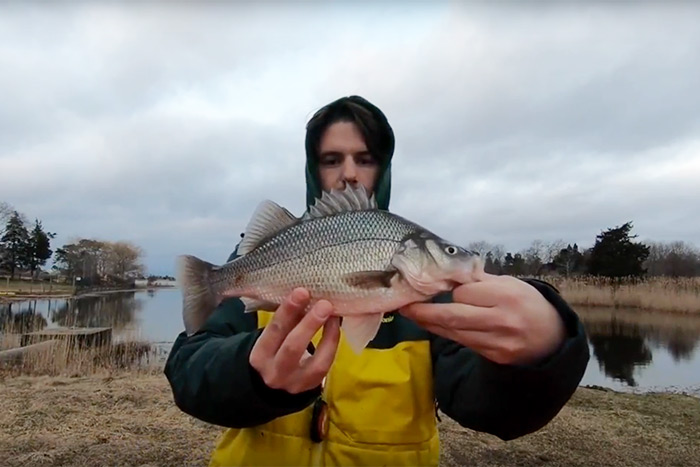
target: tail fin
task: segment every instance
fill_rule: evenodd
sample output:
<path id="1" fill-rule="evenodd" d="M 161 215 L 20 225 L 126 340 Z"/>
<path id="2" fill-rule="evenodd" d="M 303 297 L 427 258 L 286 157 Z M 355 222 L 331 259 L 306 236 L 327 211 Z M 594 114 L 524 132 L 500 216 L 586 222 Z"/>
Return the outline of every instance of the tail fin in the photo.
<path id="1" fill-rule="evenodd" d="M 193 256 L 183 255 L 178 258 L 178 274 L 177 281 L 183 293 L 183 307 L 182 314 L 186 332 L 188 336 L 199 330 L 218 304 L 219 300 L 211 287 L 209 279 L 210 272 L 216 266 Z"/>

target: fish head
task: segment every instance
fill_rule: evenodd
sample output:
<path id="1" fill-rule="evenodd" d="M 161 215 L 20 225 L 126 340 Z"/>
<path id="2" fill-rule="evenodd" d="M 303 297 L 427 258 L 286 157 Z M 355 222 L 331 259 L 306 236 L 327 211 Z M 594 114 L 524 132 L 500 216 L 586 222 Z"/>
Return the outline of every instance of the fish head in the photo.
<path id="1" fill-rule="evenodd" d="M 475 281 L 483 268 L 483 263 L 478 253 L 464 248 L 426 231 L 419 231 L 404 238 L 394 255 L 391 261 L 392 266 L 396 268 L 412 288 L 427 296 L 433 296 L 439 293 L 449 291 L 458 285 Z"/>

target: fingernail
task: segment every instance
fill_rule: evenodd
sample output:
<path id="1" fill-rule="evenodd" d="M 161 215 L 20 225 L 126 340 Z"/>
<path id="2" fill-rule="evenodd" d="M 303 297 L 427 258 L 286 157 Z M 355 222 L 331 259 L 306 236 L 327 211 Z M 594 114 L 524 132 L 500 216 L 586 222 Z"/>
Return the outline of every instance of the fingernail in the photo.
<path id="1" fill-rule="evenodd" d="M 317 306 L 316 312 L 319 317 L 323 319 L 325 319 L 330 316 L 332 312 L 332 308 L 329 303 L 319 303 Z"/>
<path id="2" fill-rule="evenodd" d="M 306 293 L 303 289 L 299 289 L 299 288 L 294 290 L 290 298 L 292 303 L 296 306 L 300 306 L 302 303 L 306 298 Z"/>

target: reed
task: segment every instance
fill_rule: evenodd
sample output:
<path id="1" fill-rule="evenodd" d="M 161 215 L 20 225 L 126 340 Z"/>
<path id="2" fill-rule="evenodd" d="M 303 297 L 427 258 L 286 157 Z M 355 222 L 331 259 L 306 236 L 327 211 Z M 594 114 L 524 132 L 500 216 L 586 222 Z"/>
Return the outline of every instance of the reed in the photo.
<path id="1" fill-rule="evenodd" d="M 0 371 L 3 375 L 60 376 L 87 376 L 125 370 L 137 372 L 141 371 L 150 372 L 156 369 L 155 363 L 156 359 L 151 345 L 147 342 L 136 340 L 121 341 L 99 346 L 82 346 L 73 339 L 63 338 L 36 350 L 24 352 L 22 358 L 7 360 L 0 359 Z M 20 348 L 21 332 L 13 332 L 12 323 L 7 323 L 4 333 L 0 333 L 0 351 Z"/>
<path id="2" fill-rule="evenodd" d="M 572 305 L 587 306 L 598 306 L 620 308 L 631 308 L 647 310 L 682 313 L 700 314 L 700 277 L 690 278 L 651 277 L 643 279 L 626 278 L 618 281 L 606 278 L 589 276 L 580 276 L 567 278 L 547 276 L 539 278 L 550 283 L 558 288 L 565 299 Z"/>

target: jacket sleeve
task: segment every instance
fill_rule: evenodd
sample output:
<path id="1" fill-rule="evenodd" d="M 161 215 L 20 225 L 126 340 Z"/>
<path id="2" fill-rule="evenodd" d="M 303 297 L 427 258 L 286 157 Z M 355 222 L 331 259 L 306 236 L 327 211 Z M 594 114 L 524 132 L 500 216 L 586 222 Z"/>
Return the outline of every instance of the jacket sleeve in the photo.
<path id="1" fill-rule="evenodd" d="M 543 281 L 525 279 L 533 286 L 555 307 L 564 321 L 567 334 L 564 342 L 556 352 L 545 360 L 531 366 L 501 365 L 482 357 L 471 350 L 445 338 L 434 336 L 431 346 L 433 356 L 436 399 L 440 410 L 464 427 L 495 435 L 504 440 L 511 440 L 538 430 L 554 418 L 574 393 L 583 377 L 589 358 L 589 350 L 584 328 L 576 314 L 552 286 Z"/>
<path id="2" fill-rule="evenodd" d="M 164 371 L 171 387 L 176 405 L 184 412 L 203 421 L 222 426 L 236 428 L 255 426 L 300 410 L 311 404 L 320 393 L 320 387 L 297 395 L 267 387 L 258 373 L 249 363 L 249 354 L 262 330 L 257 328 L 257 313 L 246 313 L 242 302 L 237 298 L 230 298 L 221 303 L 198 332 L 189 337 L 183 332 L 178 335 L 166 362 Z"/>

